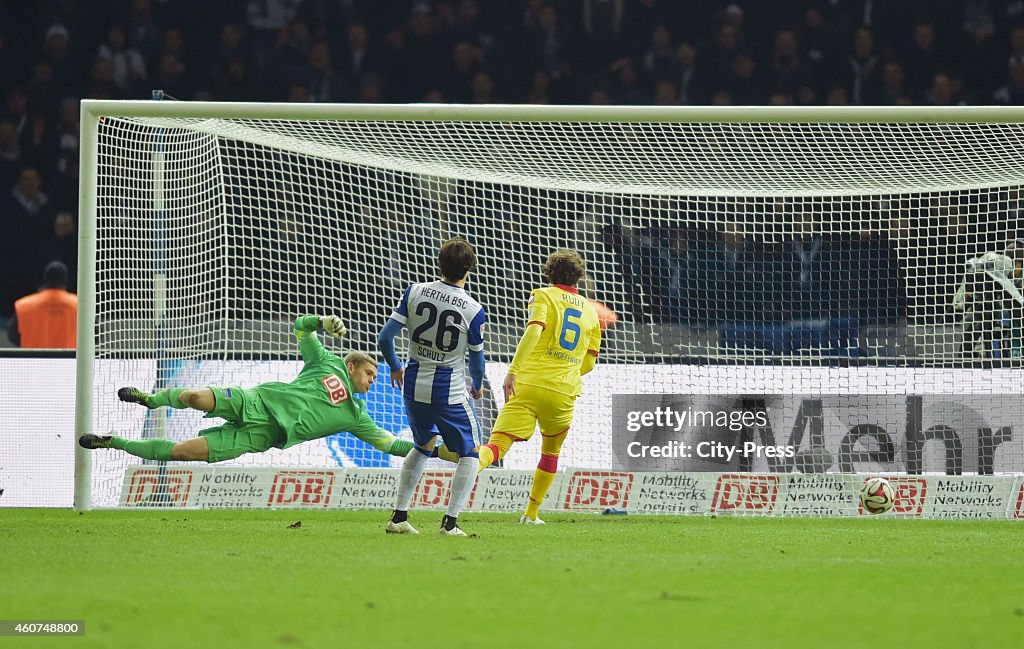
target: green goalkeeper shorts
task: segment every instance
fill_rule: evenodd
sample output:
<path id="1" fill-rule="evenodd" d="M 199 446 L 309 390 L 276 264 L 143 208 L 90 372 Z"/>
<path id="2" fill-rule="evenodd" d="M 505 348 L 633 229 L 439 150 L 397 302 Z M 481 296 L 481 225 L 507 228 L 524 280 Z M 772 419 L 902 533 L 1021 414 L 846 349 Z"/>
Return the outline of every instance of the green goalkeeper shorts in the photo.
<path id="1" fill-rule="evenodd" d="M 213 463 L 233 459 L 247 453 L 264 452 L 283 443 L 284 435 L 277 423 L 271 418 L 257 392 L 235 387 L 228 388 L 210 388 L 215 398 L 215 409 L 205 416 L 210 417 L 218 417 L 226 420 L 225 424 L 201 430 L 199 434 L 206 438 L 209 447 L 208 462 Z"/>

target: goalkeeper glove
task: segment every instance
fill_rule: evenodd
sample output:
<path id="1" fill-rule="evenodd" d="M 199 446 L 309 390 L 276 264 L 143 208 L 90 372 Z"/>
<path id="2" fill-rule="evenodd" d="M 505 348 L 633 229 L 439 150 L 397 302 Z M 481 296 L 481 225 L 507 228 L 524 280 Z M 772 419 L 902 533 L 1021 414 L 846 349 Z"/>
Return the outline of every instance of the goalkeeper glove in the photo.
<path id="1" fill-rule="evenodd" d="M 332 315 L 321 317 L 321 325 L 325 333 L 335 338 L 343 338 L 347 333 L 346 327 L 342 324 L 341 319 L 337 316 Z"/>

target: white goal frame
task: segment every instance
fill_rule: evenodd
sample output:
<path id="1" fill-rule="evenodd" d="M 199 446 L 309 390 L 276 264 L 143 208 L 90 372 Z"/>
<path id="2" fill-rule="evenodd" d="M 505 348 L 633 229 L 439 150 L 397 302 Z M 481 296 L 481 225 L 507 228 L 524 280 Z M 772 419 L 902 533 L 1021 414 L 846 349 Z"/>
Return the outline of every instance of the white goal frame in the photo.
<path id="1" fill-rule="evenodd" d="M 865 106 L 809 107 L 759 106 L 731 107 L 467 105 L 416 104 L 412 105 L 263 103 L 82 100 L 80 118 L 80 170 L 78 340 L 76 378 L 75 437 L 92 432 L 93 410 L 92 396 L 95 353 L 98 128 L 102 117 L 247 118 L 251 119 L 308 120 L 516 122 L 753 123 L 979 123 L 1024 123 L 1024 107 L 981 106 L 967 107 L 869 107 Z M 91 509 L 91 455 L 75 444 L 75 510 Z"/>

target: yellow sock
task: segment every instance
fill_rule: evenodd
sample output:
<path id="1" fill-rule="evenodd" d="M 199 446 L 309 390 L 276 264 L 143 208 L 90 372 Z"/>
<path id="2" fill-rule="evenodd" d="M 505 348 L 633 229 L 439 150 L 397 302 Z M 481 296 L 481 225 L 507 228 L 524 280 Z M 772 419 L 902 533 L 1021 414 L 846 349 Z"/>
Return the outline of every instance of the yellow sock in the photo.
<path id="1" fill-rule="evenodd" d="M 478 460 L 479 464 L 478 471 L 482 471 L 495 461 L 495 456 L 490 445 L 480 445 Z"/>
<path id="2" fill-rule="evenodd" d="M 554 480 L 556 474 L 547 472 L 540 469 L 536 469 L 530 495 L 529 500 L 525 513 L 528 517 L 535 520 L 538 516 L 540 507 L 548 491 Z"/>
<path id="3" fill-rule="evenodd" d="M 481 445 L 478 450 L 479 458 L 479 471 L 482 471 L 494 462 L 500 460 L 507 452 L 511 446 L 513 439 L 507 435 L 500 433 L 492 433 L 487 444 Z"/>
<path id="4" fill-rule="evenodd" d="M 535 520 L 538 516 L 539 508 L 543 502 L 545 497 L 553 482 L 557 471 L 558 455 L 542 453 L 538 467 L 535 471 L 528 504 L 525 513 L 530 518 Z"/>
<path id="5" fill-rule="evenodd" d="M 437 448 L 438 458 L 457 464 L 459 464 L 460 458 L 457 453 L 452 451 L 442 444 L 441 446 Z"/>

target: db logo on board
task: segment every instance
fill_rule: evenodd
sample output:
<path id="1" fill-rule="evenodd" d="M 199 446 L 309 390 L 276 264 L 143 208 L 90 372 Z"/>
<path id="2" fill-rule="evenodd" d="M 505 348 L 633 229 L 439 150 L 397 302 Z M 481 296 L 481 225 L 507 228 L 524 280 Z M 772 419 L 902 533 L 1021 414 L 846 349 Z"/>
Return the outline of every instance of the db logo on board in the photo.
<path id="1" fill-rule="evenodd" d="M 922 478 L 894 477 L 886 477 L 893 487 L 896 493 L 891 513 L 914 516 L 922 516 L 927 486 L 926 480 Z M 865 514 L 863 504 L 858 504 L 858 513 Z"/>
<path id="2" fill-rule="evenodd" d="M 146 506 L 186 507 L 192 481 L 192 471 L 187 469 L 172 469 L 144 468 L 133 471 L 122 505 L 127 506 L 148 507 Z"/>
<path id="3" fill-rule="evenodd" d="M 447 507 L 449 498 L 451 481 L 454 474 L 454 471 L 425 471 L 417 484 L 413 497 L 413 505 L 418 508 L 440 508 Z M 474 485 L 465 509 L 471 509 L 476 492 L 476 485 Z"/>
<path id="4" fill-rule="evenodd" d="M 275 474 L 267 506 L 274 507 L 328 507 L 335 477 L 335 473 L 328 471 L 280 471 Z"/>
<path id="5" fill-rule="evenodd" d="M 922 478 L 888 477 L 887 479 L 895 489 L 896 495 L 891 513 L 896 514 L 906 514 L 914 516 L 922 516 L 927 488 L 927 481 Z"/>
<path id="6" fill-rule="evenodd" d="M 633 474 L 623 472 L 577 471 L 572 474 L 565 500 L 565 508 L 571 510 L 595 510 L 609 507 L 625 509 L 628 505 L 633 479 Z"/>
<path id="7" fill-rule="evenodd" d="M 728 512 L 761 514 L 768 515 L 772 513 L 777 499 L 779 487 L 779 477 L 770 475 L 757 475 L 723 474 L 717 480 L 711 508 L 711 512 Z"/>
<path id="8" fill-rule="evenodd" d="M 1024 482 L 1020 487 L 1017 495 L 1016 504 L 1016 508 L 1014 513 L 1014 517 L 1018 519 L 1024 518 Z"/>

